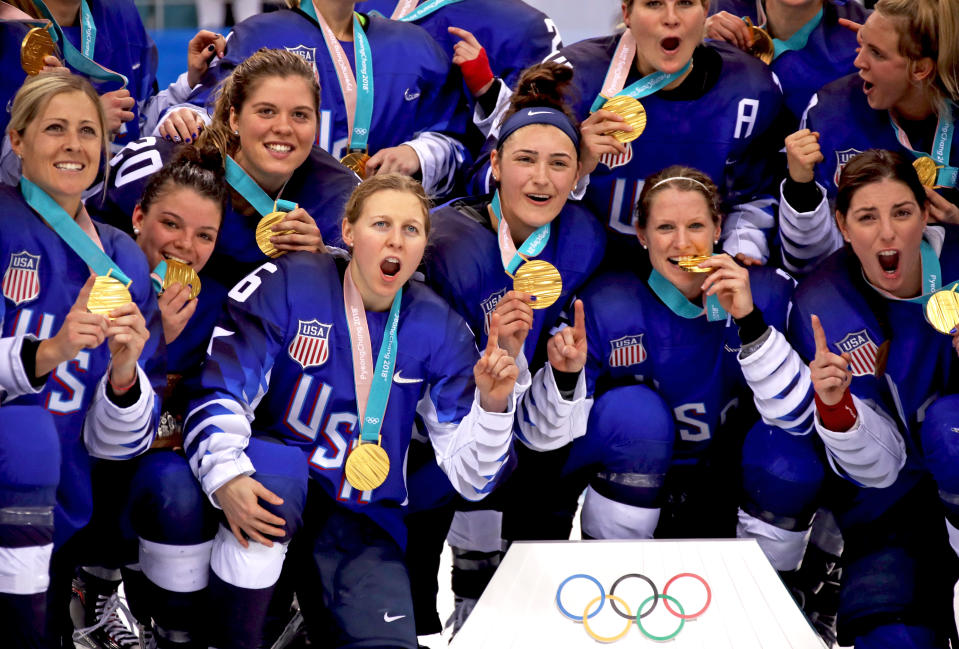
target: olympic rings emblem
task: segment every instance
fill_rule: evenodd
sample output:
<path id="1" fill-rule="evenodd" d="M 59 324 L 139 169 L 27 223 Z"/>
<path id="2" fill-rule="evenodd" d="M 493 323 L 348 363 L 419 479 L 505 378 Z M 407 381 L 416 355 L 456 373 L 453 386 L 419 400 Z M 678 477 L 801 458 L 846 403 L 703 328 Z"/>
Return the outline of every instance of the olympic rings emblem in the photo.
<path id="1" fill-rule="evenodd" d="M 639 573 L 624 574 L 615 581 L 608 595 L 600 582 L 593 576 L 581 573 L 571 575 L 561 582 L 556 593 L 556 604 L 562 614 L 573 621 L 582 623 L 587 634 L 595 640 L 606 643 L 614 642 L 625 636 L 633 622 L 644 636 L 652 640 L 662 642 L 674 639 L 683 628 L 686 621 L 698 618 L 709 608 L 711 601 L 711 590 L 707 581 L 698 574 L 687 572 L 677 574 L 667 581 L 661 594 L 651 578 Z M 706 600 L 700 611 L 686 615 L 684 608 L 678 600 L 667 593 L 671 585 L 681 578 L 693 578 L 701 582 L 706 589 Z M 574 615 L 565 608 L 561 598 L 563 590 L 568 583 L 577 579 L 585 579 L 596 585 L 600 594 L 589 602 L 581 615 Z M 622 631 L 613 636 L 600 636 L 590 628 L 589 621 L 601 611 L 608 599 L 613 609 L 618 615 L 626 620 L 626 624 Z M 662 600 L 667 611 L 680 620 L 678 627 L 670 634 L 659 636 L 652 634 L 643 626 L 642 619 L 651 614 L 660 600 Z M 634 616 L 628 604 L 620 597 L 614 594 L 616 589 L 623 581 L 631 578 L 643 580 L 651 587 L 652 594 L 640 603 Z M 617 607 L 617 602 L 624 607 L 625 613 Z M 678 612 L 671 607 L 670 602 L 678 608 Z M 598 603 L 595 610 L 590 610 Z"/>

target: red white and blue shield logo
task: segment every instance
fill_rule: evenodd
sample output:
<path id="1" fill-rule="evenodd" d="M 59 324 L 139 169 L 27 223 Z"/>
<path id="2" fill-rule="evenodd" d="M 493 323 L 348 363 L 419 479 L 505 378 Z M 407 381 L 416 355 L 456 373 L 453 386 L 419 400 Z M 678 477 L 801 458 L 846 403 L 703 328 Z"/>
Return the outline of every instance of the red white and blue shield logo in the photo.
<path id="1" fill-rule="evenodd" d="M 493 293 L 480 303 L 484 314 L 484 333 L 488 335 L 490 326 L 491 316 L 498 302 L 505 296 L 507 289 L 506 288 L 494 293 Z"/>
<path id="2" fill-rule="evenodd" d="M 329 334 L 333 325 L 321 323 L 314 319 L 309 321 L 299 320 L 297 334 L 290 343 L 288 350 L 290 357 L 302 366 L 305 371 L 308 367 L 322 366 L 329 358 Z"/>
<path id="3" fill-rule="evenodd" d="M 2 282 L 4 296 L 17 305 L 38 298 L 40 291 L 38 268 L 41 257 L 37 255 L 32 255 L 24 250 L 18 253 L 12 254 Z"/>
<path id="4" fill-rule="evenodd" d="M 642 363 L 647 357 L 647 353 L 643 344 L 643 340 L 644 334 L 638 334 L 623 337 L 610 342 L 611 348 L 611 352 L 609 358 L 609 365 L 612 367 L 626 367 Z"/>
<path id="5" fill-rule="evenodd" d="M 628 142 L 626 145 L 626 153 L 606 153 L 600 156 L 600 162 L 609 168 L 612 169 L 628 164 L 633 158 L 633 153 L 632 142 Z"/>
<path id="6" fill-rule="evenodd" d="M 835 151 L 836 159 L 836 167 L 833 180 L 835 185 L 838 186 L 841 173 L 845 165 L 851 159 L 863 152 L 853 148 L 843 150 L 841 151 Z"/>
<path id="7" fill-rule="evenodd" d="M 848 353 L 851 359 L 852 375 L 857 376 L 865 376 L 874 375 L 876 371 L 879 348 L 871 339 L 866 329 L 848 334 L 835 344 L 840 354 Z"/>

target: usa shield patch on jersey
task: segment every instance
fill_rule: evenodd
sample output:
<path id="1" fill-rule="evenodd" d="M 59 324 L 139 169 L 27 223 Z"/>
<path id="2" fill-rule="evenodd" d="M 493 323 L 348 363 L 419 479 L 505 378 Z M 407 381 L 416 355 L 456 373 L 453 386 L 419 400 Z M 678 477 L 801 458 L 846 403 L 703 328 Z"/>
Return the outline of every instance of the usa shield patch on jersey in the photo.
<path id="1" fill-rule="evenodd" d="M 841 173 L 844 167 L 850 159 L 863 152 L 853 148 L 852 148 L 840 151 L 835 151 L 836 159 L 836 168 L 833 181 L 836 186 L 838 186 Z"/>
<path id="2" fill-rule="evenodd" d="M 609 365 L 612 367 L 626 367 L 642 363 L 647 357 L 647 353 L 643 344 L 643 334 L 625 336 L 616 340 L 610 341 L 611 351 L 609 358 Z"/>
<path id="3" fill-rule="evenodd" d="M 851 356 L 852 376 L 867 376 L 876 374 L 877 362 L 879 347 L 870 337 L 866 329 L 848 334 L 835 344 L 840 354 L 847 353 Z"/>
<path id="4" fill-rule="evenodd" d="M 290 343 L 288 350 L 290 357 L 302 366 L 304 370 L 310 367 L 321 366 L 329 359 L 329 334 L 333 325 L 321 323 L 314 319 L 309 321 L 298 320 L 298 333 Z"/>
<path id="5" fill-rule="evenodd" d="M 41 255 L 32 255 L 24 250 L 18 253 L 12 254 L 2 282 L 4 296 L 17 305 L 38 298 L 40 291 L 40 287 L 38 269 Z"/>
<path id="6" fill-rule="evenodd" d="M 484 317 L 484 333 L 488 334 L 491 320 L 491 316 L 498 302 L 504 297 L 508 289 L 505 288 L 492 294 L 482 301 L 480 305 L 483 311 Z"/>
<path id="7" fill-rule="evenodd" d="M 633 151 L 632 142 L 626 143 L 626 153 L 620 154 L 615 154 L 609 153 L 603 154 L 600 158 L 600 162 L 611 169 L 628 164 L 633 159 Z"/>

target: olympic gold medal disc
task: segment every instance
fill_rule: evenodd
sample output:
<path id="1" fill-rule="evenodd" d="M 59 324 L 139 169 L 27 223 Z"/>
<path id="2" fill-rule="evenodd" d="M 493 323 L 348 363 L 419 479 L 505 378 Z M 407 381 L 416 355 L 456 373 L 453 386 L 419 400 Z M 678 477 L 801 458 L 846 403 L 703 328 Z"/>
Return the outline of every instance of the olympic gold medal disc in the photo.
<path id="1" fill-rule="evenodd" d="M 132 301 L 131 295 L 124 284 L 115 278 L 107 275 L 101 275 L 96 277 L 88 299 L 87 306 L 88 311 L 106 316 L 115 309 Z"/>
<path id="2" fill-rule="evenodd" d="M 628 143 L 639 137 L 646 127 L 647 117 L 645 109 L 638 99 L 625 95 L 620 95 L 610 99 L 602 106 L 602 110 L 606 110 L 621 116 L 632 127 L 632 131 L 615 130 L 609 133 L 621 143 Z"/>
<path id="3" fill-rule="evenodd" d="M 753 43 L 746 51 L 768 65 L 772 62 L 775 52 L 774 44 L 771 36 L 766 31 L 761 28 L 754 26 L 748 16 L 745 21 L 749 27 L 751 32 Z"/>
<path id="4" fill-rule="evenodd" d="M 256 229 L 255 237 L 258 246 L 265 255 L 272 258 L 276 258 L 285 254 L 285 251 L 277 250 L 269 239 L 274 236 L 294 233 L 294 230 L 286 230 L 275 232 L 270 229 L 285 218 L 287 212 L 278 211 L 265 215 L 259 222 Z"/>
<path id="5" fill-rule="evenodd" d="M 959 294 L 952 290 L 941 290 L 932 294 L 926 305 L 926 316 L 930 324 L 941 333 L 949 335 L 953 334 L 959 325 Z"/>
<path id="6" fill-rule="evenodd" d="M 353 171 L 363 180 L 366 176 L 366 165 L 370 158 L 370 157 L 366 152 L 356 151 L 348 154 L 339 160 L 342 164 Z"/>
<path id="7" fill-rule="evenodd" d="M 699 264 L 704 261 L 712 257 L 709 255 L 691 255 L 689 256 L 683 256 L 676 258 L 677 265 L 684 271 L 692 273 L 709 273 L 715 270 L 715 268 L 705 268 L 699 267 Z"/>
<path id="8" fill-rule="evenodd" d="M 552 305 L 560 296 L 562 292 L 562 278 L 558 270 L 548 262 L 537 260 L 532 260 L 523 264 L 515 273 L 513 286 L 514 290 L 531 294 L 537 298 L 529 305 L 534 309 L 544 309 Z"/>
<path id="9" fill-rule="evenodd" d="M 918 175 L 921 184 L 926 187 L 933 187 L 936 185 L 938 173 L 938 167 L 933 159 L 928 156 L 923 156 L 913 160 L 913 165 Z"/>
<path id="10" fill-rule="evenodd" d="M 167 260 L 167 268 L 163 283 L 163 289 L 165 290 L 176 283 L 190 287 L 190 300 L 195 299 L 201 291 L 201 282 L 195 270 L 187 264 L 172 260 Z"/>
<path id="11" fill-rule="evenodd" d="M 348 455 L 345 467 L 345 475 L 347 480 L 352 487 L 361 491 L 369 491 L 381 486 L 386 479 L 390 468 L 389 457 L 384 449 L 376 443 L 361 443 Z"/>
<path id="12" fill-rule="evenodd" d="M 44 68 L 44 57 L 55 54 L 55 45 L 49 33 L 45 28 L 39 27 L 30 30 L 22 40 L 20 56 L 21 60 L 21 66 L 25 73 L 31 76 L 37 75 Z"/>

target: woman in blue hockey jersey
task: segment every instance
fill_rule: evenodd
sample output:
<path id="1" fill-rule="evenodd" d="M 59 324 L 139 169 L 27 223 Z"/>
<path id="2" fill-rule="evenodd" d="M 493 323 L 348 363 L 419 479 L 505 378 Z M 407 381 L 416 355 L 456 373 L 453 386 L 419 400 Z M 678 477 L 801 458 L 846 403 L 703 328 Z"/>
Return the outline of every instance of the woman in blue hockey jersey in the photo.
<path id="1" fill-rule="evenodd" d="M 959 224 L 959 195 L 956 178 L 959 165 L 954 124 L 959 88 L 959 4 L 932 0 L 881 0 L 858 33 L 860 48 L 855 64 L 859 71 L 825 86 L 813 96 L 800 129 L 785 140 L 789 162 L 789 175 L 782 189 L 781 226 L 784 256 L 796 268 L 809 267 L 843 244 L 829 211 L 816 208 L 824 197 L 834 202 L 842 168 L 854 155 L 871 148 L 905 151 L 922 164 L 931 219 Z M 820 189 L 796 186 L 814 180 Z"/>
<path id="2" fill-rule="evenodd" d="M 291 254 L 260 266 L 231 290 L 225 314 L 213 334 L 209 354 L 185 424 L 185 449 L 202 488 L 226 514 L 213 545 L 211 588 L 214 606 L 211 645 L 254 648 L 261 634 L 264 614 L 291 538 L 298 597 L 312 637 L 335 646 L 417 647 L 402 549 L 405 544 L 405 459 L 415 416 L 423 418 L 439 463 L 461 495 L 482 499 L 509 454 L 517 367 L 512 357 L 498 346 L 499 314 L 492 319 L 488 346 L 479 361 L 470 331 L 439 297 L 410 278 L 422 259 L 429 229 L 425 195 L 417 183 L 397 174 L 378 175 L 359 186 L 347 206 L 342 237 L 354 252 L 350 262 L 324 255 Z"/>
<path id="3" fill-rule="evenodd" d="M 799 509 L 824 505 L 834 513 L 845 541 L 838 626 L 840 644 L 861 647 L 895 646 L 943 647 L 955 633 L 951 591 L 958 573 L 954 551 L 959 552 L 959 480 L 956 437 L 959 336 L 939 333 L 926 320 L 926 304 L 933 292 L 954 287 L 959 277 L 959 239 L 953 226 L 929 226 L 930 202 L 907 154 L 872 149 L 849 160 L 842 171 L 836 201 L 836 220 L 845 245 L 825 260 L 796 290 L 789 335 L 803 359 L 808 359 L 816 395 L 815 427 L 830 465 L 819 498 L 790 501 Z M 750 510 L 763 512 L 805 474 L 791 467 L 817 459 L 816 452 L 793 445 L 786 449 L 767 439 L 759 452 L 745 452 L 756 460 L 746 466 Z M 795 532 L 780 532 L 794 512 L 779 507 L 783 518 L 765 518 L 764 546 L 800 543 Z"/>
<path id="4" fill-rule="evenodd" d="M 38 646 L 42 630 L 46 581 L 53 549 L 59 549 L 89 518 L 91 509 L 90 456 L 125 460 L 145 451 L 152 441 L 159 413 L 154 384 L 162 385 L 162 364 L 150 363 L 160 343 L 160 321 L 144 258 L 133 242 L 109 226 L 94 226 L 83 206 L 80 196 L 97 174 L 106 151 L 108 127 L 97 94 L 86 80 L 71 74 L 51 74 L 28 79 L 15 98 L 8 133 L 15 153 L 22 158 L 23 176 L 19 187 L 2 189 L 3 216 L 7 223 L 0 240 L 5 270 L 3 285 L 4 404 L 41 404 L 55 416 L 59 436 L 28 461 L 40 463 L 36 471 L 54 480 L 42 486 L 58 487 L 54 512 L 5 525 L 2 600 L 6 618 L 26 637 L 25 646 Z M 53 553 L 51 615 L 65 607 L 73 565 L 59 565 L 57 551 Z M 51 473 L 42 467 L 43 457 L 54 463 L 59 455 L 59 467 Z M 103 285 L 114 286 L 116 301 L 101 293 Z M 21 522 L 40 534 L 21 529 Z"/>

